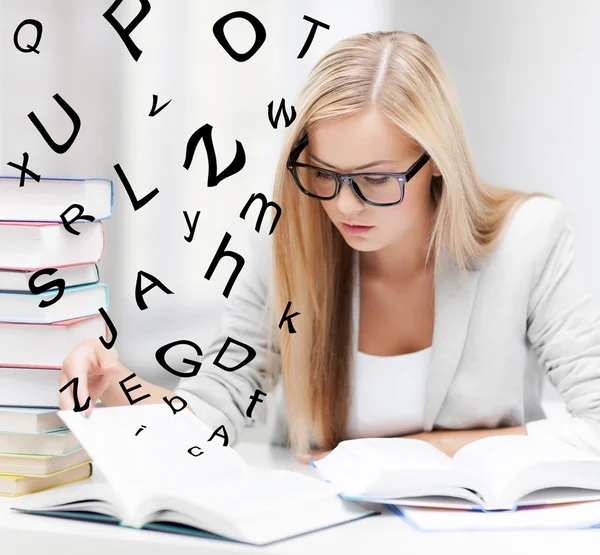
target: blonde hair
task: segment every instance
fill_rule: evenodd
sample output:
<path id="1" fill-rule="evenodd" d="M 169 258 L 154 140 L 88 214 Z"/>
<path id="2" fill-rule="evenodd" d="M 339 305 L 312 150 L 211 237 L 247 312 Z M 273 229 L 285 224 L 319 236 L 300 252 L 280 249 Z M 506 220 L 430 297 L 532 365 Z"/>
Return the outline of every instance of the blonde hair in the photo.
<path id="1" fill-rule="evenodd" d="M 440 250 L 444 249 L 462 271 L 470 270 L 497 245 L 504 224 L 515 207 L 531 196 L 550 196 L 543 193 L 525 193 L 487 184 L 477 173 L 462 123 L 457 98 L 436 52 L 423 38 L 410 32 L 393 31 L 364 33 L 341 40 L 319 59 L 299 97 L 297 117 L 289 129 L 275 173 L 274 199 L 283 210 L 273 237 L 271 320 L 277 323 L 291 300 L 291 310 L 302 313 L 293 320 L 297 333 L 290 333 L 286 324 L 278 332 L 281 357 L 278 368 L 270 356 L 267 366 L 271 380 L 281 371 L 289 426 L 289 443 L 296 453 L 305 453 L 314 448 L 331 449 L 343 439 L 349 407 L 352 322 L 352 251 L 318 202 L 299 191 L 286 165 L 290 152 L 306 132 L 310 136 L 316 122 L 352 116 L 373 105 L 404 133 L 423 147 L 442 174 L 431 180 L 431 193 L 435 203 L 435 217 L 427 253 L 427 263 L 432 260 L 437 270 Z M 269 354 L 276 326 L 269 326 Z"/>

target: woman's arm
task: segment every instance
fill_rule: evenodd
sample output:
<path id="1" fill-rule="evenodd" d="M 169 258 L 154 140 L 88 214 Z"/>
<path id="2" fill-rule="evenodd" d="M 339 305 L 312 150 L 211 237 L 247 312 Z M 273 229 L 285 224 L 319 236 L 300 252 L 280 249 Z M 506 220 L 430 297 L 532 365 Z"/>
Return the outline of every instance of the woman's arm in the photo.
<path id="1" fill-rule="evenodd" d="M 508 427 L 487 429 L 461 430 L 439 430 L 428 432 L 424 432 L 402 436 L 406 438 L 419 439 L 426 441 L 430 443 L 451 457 L 462 447 L 470 443 L 488 436 L 505 435 L 527 435 L 527 430 L 525 426 L 517 426 L 513 427 Z"/>
<path id="2" fill-rule="evenodd" d="M 573 231 L 565 209 L 562 204 L 545 231 L 554 237 L 541 258 L 542 263 L 536 273 L 529 299 L 527 325 L 527 339 L 541 366 L 565 403 L 568 414 L 567 418 L 547 418 L 526 423 L 528 435 L 554 438 L 595 454 L 600 454 L 600 312 L 587 290 L 582 271 L 575 256 Z"/>
<path id="3" fill-rule="evenodd" d="M 188 402 L 188 407 L 209 427 L 214 429 L 223 424 L 227 430 L 230 446 L 236 444 L 244 427 L 256 420 L 261 408 L 257 404 L 251 416 L 246 415 L 253 395 L 257 389 L 269 394 L 273 386 L 267 375 L 267 361 L 270 354 L 277 365 L 280 357 L 277 333 L 274 334 L 274 344 L 269 352 L 268 340 L 268 326 L 273 324 L 267 317 L 270 287 L 271 261 L 271 238 L 255 236 L 250 242 L 251 254 L 245 258 L 245 262 L 233 286 L 220 322 L 216 322 L 214 338 L 203 351 L 202 364 L 195 376 L 182 378 L 173 393 L 182 397 Z M 215 364 L 215 360 L 224 368 L 234 368 L 248 358 L 248 350 L 236 342 L 246 344 L 256 352 L 255 357 L 237 370 L 229 371 Z M 224 284 L 229 274 L 224 267 L 218 275 Z M 218 356 L 229 337 L 231 341 L 226 350 Z"/>
<path id="4" fill-rule="evenodd" d="M 527 431 L 525 426 L 516 426 L 491 429 L 459 430 L 439 430 L 428 432 L 423 432 L 401 436 L 404 438 L 424 440 L 436 447 L 446 454 L 451 457 L 462 447 L 470 443 L 488 436 L 515 434 L 522 435 L 527 435 Z M 309 464 L 310 459 L 317 460 L 327 455 L 331 450 L 326 451 L 315 451 L 309 454 L 297 456 L 297 460 L 305 464 Z"/>

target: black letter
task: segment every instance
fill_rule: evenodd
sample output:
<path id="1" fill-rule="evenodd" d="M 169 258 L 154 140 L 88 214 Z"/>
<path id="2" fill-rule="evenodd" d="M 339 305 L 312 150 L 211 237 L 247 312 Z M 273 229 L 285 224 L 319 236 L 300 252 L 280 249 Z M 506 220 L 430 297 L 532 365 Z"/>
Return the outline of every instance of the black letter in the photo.
<path id="1" fill-rule="evenodd" d="M 310 46 L 314 38 L 316 31 L 317 26 L 323 27 L 328 30 L 330 26 L 317 20 L 305 15 L 302 19 L 309 21 L 313 23 L 308 37 L 299 55 L 298 54 L 298 59 L 303 58 Z"/>
<path id="2" fill-rule="evenodd" d="M 65 279 L 59 279 L 53 280 L 41 286 L 34 285 L 36 278 L 42 275 L 53 275 L 58 270 L 55 268 L 47 268 L 35 272 L 30 278 L 28 283 L 29 289 L 32 294 L 39 294 L 49 290 L 55 287 L 59 288 L 56 296 L 49 301 L 45 300 L 42 300 L 39 305 L 40 308 L 44 308 L 52 305 L 59 301 L 63 295 L 66 284 Z"/>
<path id="3" fill-rule="evenodd" d="M 288 325 L 288 333 L 296 333 L 296 331 L 291 320 L 294 317 L 300 314 L 298 311 L 288 316 L 288 311 L 291 305 L 291 301 L 288 301 L 286 308 L 278 326 L 280 330 L 281 329 L 284 321 L 287 321 Z"/>
<path id="4" fill-rule="evenodd" d="M 194 236 L 196 227 L 200 213 L 200 211 L 197 211 L 194 220 L 193 225 L 190 221 L 187 211 L 183 211 L 184 216 L 186 220 L 186 222 L 190 231 L 190 236 L 188 237 L 184 236 L 184 238 L 187 242 L 191 242 Z"/>
<path id="5" fill-rule="evenodd" d="M 201 450 L 201 448 L 197 446 L 194 446 L 189 449 L 188 448 L 188 453 L 195 457 L 205 453 Z M 194 449 L 198 449 L 200 451 L 196 454 L 195 454 L 191 451 Z"/>
<path id="6" fill-rule="evenodd" d="M 6 164 L 21 171 L 20 182 L 19 188 L 24 186 L 25 174 L 26 173 L 31 177 L 39 183 L 41 175 L 36 174 L 31 170 L 27 169 L 27 163 L 29 159 L 29 156 L 27 152 L 23 152 L 23 165 L 21 166 L 17 165 L 17 163 L 9 162 Z"/>
<path id="7" fill-rule="evenodd" d="M 91 399 L 92 398 L 88 396 L 87 400 L 83 406 L 80 405 L 78 399 L 78 384 L 79 378 L 75 377 L 67 383 L 61 388 L 60 387 L 59 392 L 62 392 L 69 387 L 72 382 L 73 384 L 73 393 L 74 405 L 73 412 L 82 412 L 86 410 L 89 406 Z"/>
<path id="8" fill-rule="evenodd" d="M 143 297 L 143 295 L 153 288 L 157 286 L 166 294 L 175 294 L 167 288 L 162 282 L 152 275 L 144 271 L 140 270 L 137 275 L 135 295 L 136 302 L 140 310 L 144 310 L 148 308 L 148 307 Z M 142 276 L 151 281 L 153 283 L 142 290 L 141 287 L 141 280 Z"/>
<path id="9" fill-rule="evenodd" d="M 223 257 L 228 256 L 232 257 L 236 262 L 235 268 L 228 282 L 223 294 L 227 299 L 233 285 L 245 263 L 243 256 L 232 251 L 225 250 L 231 237 L 229 233 L 225 232 L 225 235 L 204 277 L 205 279 L 210 280 L 219 262 Z"/>
<path id="10" fill-rule="evenodd" d="M 117 330 L 113 323 L 108 315 L 102 307 L 100 306 L 99 311 L 101 315 L 109 329 L 110 333 L 112 334 L 112 338 L 110 342 L 106 341 L 102 335 L 99 338 L 104 347 L 108 350 L 112 348 L 116 340 L 117 336 Z"/>
<path id="11" fill-rule="evenodd" d="M 173 414 L 175 414 L 186 408 L 187 404 L 187 401 L 181 397 L 176 395 L 169 400 L 165 395 L 163 399 L 169 406 L 173 411 Z M 175 399 L 179 399 L 184 404 L 178 409 L 174 408 L 172 401 Z"/>
<path id="12" fill-rule="evenodd" d="M 248 417 L 252 417 L 252 413 L 256 403 L 257 402 L 263 403 L 263 400 L 258 396 L 261 395 L 266 395 L 267 394 L 259 389 L 256 389 L 254 394 L 250 396 L 251 402 L 246 412 L 246 416 Z"/>
<path id="13" fill-rule="evenodd" d="M 227 446 L 229 442 L 228 435 L 226 429 L 223 424 L 220 427 L 215 430 L 211 436 L 208 441 L 212 441 L 212 440 L 215 436 L 222 437 L 224 440 L 223 446 Z M 216 432 L 222 428 L 223 430 L 223 435 L 219 433 Z"/>
<path id="14" fill-rule="evenodd" d="M 183 373 L 173 369 L 167 363 L 165 359 L 166 352 L 175 346 L 181 344 L 192 346 L 195 350 L 198 356 L 203 356 L 202 350 L 194 342 L 186 340 L 177 340 L 161 347 L 157 350 L 155 356 L 158 363 L 169 372 L 180 377 L 192 377 L 197 375 L 202 363 L 185 358 L 181 359 L 183 363 L 189 364 L 193 367 L 193 371 L 190 373 Z"/>
<path id="15" fill-rule="evenodd" d="M 135 211 L 141 208 L 155 196 L 160 191 L 156 188 L 150 192 L 140 200 L 137 199 L 135 194 L 128 180 L 120 166 L 120 164 L 115 164 L 114 168 L 119 177 L 122 182 L 130 200 Z"/>
<path id="16" fill-rule="evenodd" d="M 131 388 L 128 389 L 122 384 L 137 375 L 135 373 L 131 373 L 128 377 L 124 379 L 119 382 L 122 389 L 129 401 L 130 405 L 132 405 L 142 400 L 151 396 L 150 394 L 147 394 L 134 400 L 129 394 L 129 392 L 142 387 L 139 383 Z"/>
<path id="17" fill-rule="evenodd" d="M 156 109 L 157 107 L 158 96 L 154 94 L 153 95 L 153 103 L 149 116 L 152 117 L 156 115 L 161 111 L 170 103 L 172 99 L 167 102 L 160 107 L 160 108 Z"/>
<path id="18" fill-rule="evenodd" d="M 275 208 L 276 214 L 273 220 L 269 234 L 272 234 L 281 215 L 281 207 L 273 201 L 267 202 L 265 195 L 261 193 L 256 193 L 251 195 L 251 196 L 240 214 L 240 218 L 244 219 L 249 208 L 254 201 L 255 200 L 259 199 L 262 203 L 258 219 L 255 227 L 255 231 L 259 232 L 262 222 L 266 208 L 270 206 Z"/>
<path id="19" fill-rule="evenodd" d="M 16 48 L 20 51 L 26 53 L 34 52 L 38 54 L 41 53 L 37 50 L 37 46 L 40 44 L 43 28 L 42 23 L 36 20 L 32 19 L 26 19 L 19 24 L 15 31 L 13 37 L 13 41 Z M 18 37 L 20 30 L 26 25 L 31 25 L 35 27 L 36 31 L 36 38 L 33 45 L 27 44 L 27 49 L 20 46 L 18 42 Z"/>
<path id="20" fill-rule="evenodd" d="M 145 425 L 141 425 L 141 426 L 138 430 L 135 435 L 136 436 L 147 427 Z"/>
<path id="21" fill-rule="evenodd" d="M 220 173 L 216 172 L 217 163 L 216 156 L 212 139 L 212 126 L 209 124 L 205 124 L 191 135 L 186 146 L 186 154 L 183 166 L 186 170 L 190 167 L 197 146 L 200 140 L 203 139 L 208 158 L 208 170 L 207 187 L 215 187 L 222 180 L 240 171 L 245 165 L 246 158 L 243 146 L 240 141 L 236 140 L 236 153 L 232 162 Z"/>
<path id="22" fill-rule="evenodd" d="M 215 22 L 213 26 L 213 33 L 219 43 L 224 49 L 235 61 L 244 62 L 250 59 L 259 49 L 265 41 L 266 37 L 266 30 L 262 23 L 253 15 L 244 11 L 236 11 L 225 15 Z M 248 21 L 254 29 L 255 35 L 255 42 L 248 52 L 244 53 L 238 53 L 232 48 L 224 34 L 224 28 L 225 24 L 235 18 L 242 18 Z"/>
<path id="23" fill-rule="evenodd" d="M 270 102 L 268 106 L 268 117 L 270 121 L 273 128 L 277 128 L 278 121 L 281 113 L 283 112 L 284 117 L 285 121 L 285 127 L 287 127 L 295 120 L 296 116 L 295 106 L 291 107 L 292 114 L 289 119 L 287 113 L 284 108 L 285 103 L 285 99 L 282 98 L 275 119 L 273 117 L 273 101 Z"/>
<path id="24" fill-rule="evenodd" d="M 52 96 L 67 114 L 73 123 L 73 131 L 67 141 L 62 144 L 56 143 L 50 136 L 33 111 L 28 114 L 28 117 L 40 133 L 48 145 L 57 153 L 61 154 L 66 152 L 71 147 L 81 128 L 81 120 L 77 114 L 62 98 L 58 93 L 57 93 Z"/>
<path id="25" fill-rule="evenodd" d="M 235 371 L 242 367 L 254 359 L 256 355 L 256 351 L 250 346 L 244 343 L 231 338 L 232 337 L 228 337 L 222 347 L 214 361 L 214 364 L 220 368 L 226 371 L 231 372 Z M 233 367 L 226 367 L 220 363 L 220 359 L 227 349 L 230 343 L 232 342 L 244 348 L 248 351 L 248 354 L 244 360 L 240 363 Z"/>
<path id="26" fill-rule="evenodd" d="M 151 7 L 149 0 L 140 0 L 141 6 L 140 12 L 136 16 L 125 28 L 114 18 L 113 14 L 120 5 L 123 0 L 115 0 L 113 3 L 103 15 L 103 16 L 114 29 L 123 41 L 127 49 L 134 59 L 137 62 L 142 52 L 133 41 L 129 35 L 137 27 L 150 11 Z"/>
<path id="27" fill-rule="evenodd" d="M 80 232 L 76 230 L 70 225 L 78 219 L 86 220 L 87 221 L 92 222 L 96 219 L 90 215 L 83 215 L 84 209 L 82 205 L 78 204 L 71 204 L 60 216 L 61 220 L 65 229 L 70 233 L 79 236 Z M 78 211 L 78 214 L 74 217 L 67 221 L 65 217 L 68 212 L 75 207 Z"/>

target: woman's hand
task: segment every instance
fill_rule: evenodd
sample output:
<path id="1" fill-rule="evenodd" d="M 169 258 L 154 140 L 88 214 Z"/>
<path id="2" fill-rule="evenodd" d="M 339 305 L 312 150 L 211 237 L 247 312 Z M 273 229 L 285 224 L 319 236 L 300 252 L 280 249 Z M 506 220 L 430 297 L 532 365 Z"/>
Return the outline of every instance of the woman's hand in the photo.
<path id="1" fill-rule="evenodd" d="M 90 416 L 96 402 L 100 397 L 119 377 L 127 369 L 118 361 L 118 353 L 114 347 L 108 350 L 103 345 L 98 338 L 82 342 L 64 359 L 59 378 L 59 389 L 72 380 L 76 378 L 77 388 L 77 396 L 80 406 L 84 406 L 88 397 L 91 397 L 88 408 L 84 411 L 84 416 Z M 74 383 L 59 394 L 59 407 L 64 410 L 70 410 L 74 408 L 75 404 L 73 396 L 75 392 Z"/>
<path id="2" fill-rule="evenodd" d="M 309 464 L 309 460 L 318 460 L 322 458 L 331 452 L 331 450 L 327 450 L 323 451 L 314 451 L 304 455 L 297 455 L 297 460 L 304 464 Z"/>

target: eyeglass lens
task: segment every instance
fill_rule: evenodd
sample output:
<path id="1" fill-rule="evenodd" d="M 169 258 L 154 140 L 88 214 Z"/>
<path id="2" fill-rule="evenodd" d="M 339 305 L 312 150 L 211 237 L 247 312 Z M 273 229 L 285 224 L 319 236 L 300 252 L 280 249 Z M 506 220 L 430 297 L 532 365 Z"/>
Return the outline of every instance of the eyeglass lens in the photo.
<path id="1" fill-rule="evenodd" d="M 363 196 L 369 201 L 379 203 L 387 203 L 398 202 L 402 196 L 401 183 L 393 176 L 377 174 L 369 174 L 355 177 L 353 179 Z M 332 175 L 323 172 L 316 169 L 303 167 L 295 167 L 294 170 L 303 188 L 309 192 L 320 197 L 330 197 L 335 193 L 336 187 L 336 178 Z"/>

